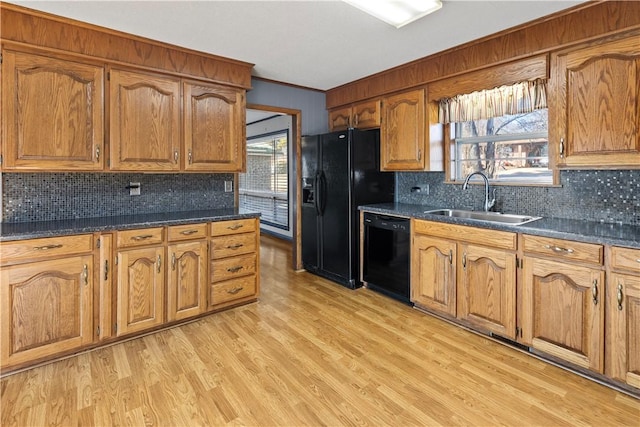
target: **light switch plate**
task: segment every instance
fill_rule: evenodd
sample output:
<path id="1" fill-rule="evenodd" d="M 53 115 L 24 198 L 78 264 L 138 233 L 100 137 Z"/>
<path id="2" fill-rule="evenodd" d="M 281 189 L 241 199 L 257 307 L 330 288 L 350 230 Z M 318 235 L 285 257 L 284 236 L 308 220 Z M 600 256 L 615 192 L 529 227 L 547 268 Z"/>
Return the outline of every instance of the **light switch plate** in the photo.
<path id="1" fill-rule="evenodd" d="M 232 192 L 233 190 L 233 181 L 224 181 L 224 192 Z"/>

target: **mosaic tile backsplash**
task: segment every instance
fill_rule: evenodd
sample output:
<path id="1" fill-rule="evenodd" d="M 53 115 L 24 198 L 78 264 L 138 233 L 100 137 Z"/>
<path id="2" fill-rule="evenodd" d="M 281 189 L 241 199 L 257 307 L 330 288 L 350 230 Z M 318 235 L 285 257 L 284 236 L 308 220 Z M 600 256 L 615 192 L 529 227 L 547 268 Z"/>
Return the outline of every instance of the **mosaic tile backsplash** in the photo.
<path id="1" fill-rule="evenodd" d="M 233 180 L 233 174 L 145 174 L 73 173 L 2 173 L 2 222 L 46 221 L 50 220 L 84 218 L 206 209 L 229 208 L 234 206 L 234 192 L 224 193 L 224 182 Z M 130 196 L 128 186 L 130 182 L 139 182 L 141 186 L 141 196 Z"/>
<path id="2" fill-rule="evenodd" d="M 601 222 L 640 225 L 640 170 L 599 171 L 572 171 L 561 171 L 561 187 L 496 186 L 496 204 L 494 210 L 503 212 L 537 216 L 578 219 Z M 396 174 L 397 186 L 396 198 L 397 202 L 465 209 L 482 210 L 484 198 L 484 185 L 472 185 L 468 190 L 462 191 L 462 185 L 444 183 L 444 172 L 432 172 L 414 173 L 404 172 Z M 430 194 L 411 192 L 411 187 L 429 184 Z"/>

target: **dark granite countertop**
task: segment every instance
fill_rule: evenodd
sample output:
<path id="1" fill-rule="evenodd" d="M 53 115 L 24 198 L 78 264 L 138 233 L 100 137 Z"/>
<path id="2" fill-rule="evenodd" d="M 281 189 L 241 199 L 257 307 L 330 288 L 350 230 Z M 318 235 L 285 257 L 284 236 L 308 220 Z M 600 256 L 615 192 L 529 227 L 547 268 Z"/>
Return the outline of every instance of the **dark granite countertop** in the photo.
<path id="1" fill-rule="evenodd" d="M 636 248 L 640 248 L 640 226 L 620 224 L 613 224 L 579 220 L 556 218 L 544 218 L 521 225 L 512 225 L 460 218 L 446 217 L 424 213 L 429 210 L 443 209 L 443 206 L 433 206 L 393 203 L 378 204 L 359 206 L 360 210 L 377 213 L 424 219 L 434 221 L 473 226 L 491 229 L 509 231 L 541 236 L 571 240 L 590 243 L 608 244 Z"/>
<path id="2" fill-rule="evenodd" d="M 219 209 L 146 214 L 117 216 L 34 222 L 10 223 L 0 223 L 0 241 L 10 241 L 88 233 L 161 226 L 187 224 L 259 217 L 260 213 L 241 212 L 235 208 Z"/>

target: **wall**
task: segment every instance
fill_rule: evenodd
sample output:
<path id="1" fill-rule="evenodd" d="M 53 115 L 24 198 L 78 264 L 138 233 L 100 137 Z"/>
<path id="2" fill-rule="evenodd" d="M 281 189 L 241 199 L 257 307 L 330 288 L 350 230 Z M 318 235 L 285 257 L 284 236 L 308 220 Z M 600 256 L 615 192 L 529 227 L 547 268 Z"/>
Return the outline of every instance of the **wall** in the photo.
<path id="1" fill-rule="evenodd" d="M 309 135 L 328 132 L 328 113 L 326 109 L 325 92 L 307 89 L 256 79 L 252 79 L 252 83 L 253 89 L 247 92 L 247 104 L 255 104 L 300 110 L 301 114 L 302 126 L 301 135 Z"/>
<path id="2" fill-rule="evenodd" d="M 640 170 L 623 170 L 615 171 L 595 170 L 583 171 L 561 171 L 561 187 L 538 187 L 496 186 L 496 211 L 529 215 L 576 219 L 612 223 L 640 225 Z M 444 172 L 432 172 L 414 173 L 397 173 L 397 189 L 396 198 L 398 202 L 444 207 L 481 210 L 484 199 L 484 185 L 472 185 L 467 191 L 462 191 L 462 184 L 444 184 Z M 429 184 L 430 194 L 410 192 L 410 188 L 423 184 Z"/>
<path id="3" fill-rule="evenodd" d="M 222 208 L 234 207 L 234 194 L 224 192 L 224 180 L 233 180 L 233 174 L 126 174 L 104 173 L 2 173 L 2 222 L 19 222 L 111 216 Z M 130 196 L 126 186 L 131 182 L 141 182 L 141 196 Z"/>

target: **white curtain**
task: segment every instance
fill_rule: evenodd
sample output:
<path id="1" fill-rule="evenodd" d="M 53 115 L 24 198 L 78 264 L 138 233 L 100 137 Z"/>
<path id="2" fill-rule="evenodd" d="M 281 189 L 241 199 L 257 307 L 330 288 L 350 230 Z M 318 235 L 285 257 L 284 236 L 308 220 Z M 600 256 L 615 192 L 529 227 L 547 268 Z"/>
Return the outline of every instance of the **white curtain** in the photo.
<path id="1" fill-rule="evenodd" d="M 528 113 L 535 110 L 547 107 L 546 88 L 546 80 L 539 79 L 534 81 L 527 81 L 497 88 L 458 95 L 451 98 L 444 98 L 439 101 L 439 123 L 463 122 L 507 115 Z"/>

